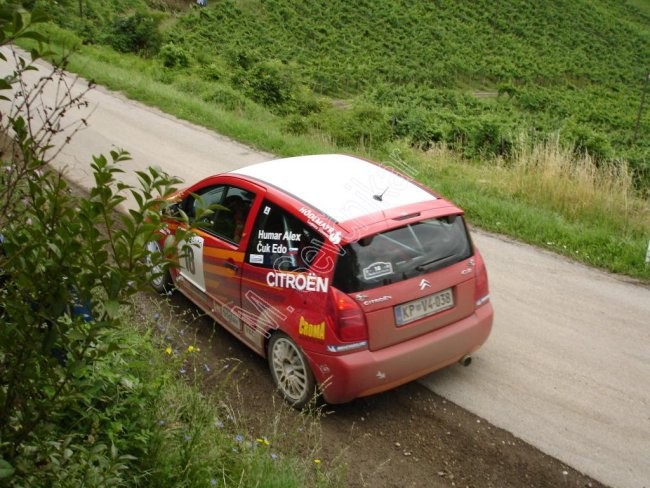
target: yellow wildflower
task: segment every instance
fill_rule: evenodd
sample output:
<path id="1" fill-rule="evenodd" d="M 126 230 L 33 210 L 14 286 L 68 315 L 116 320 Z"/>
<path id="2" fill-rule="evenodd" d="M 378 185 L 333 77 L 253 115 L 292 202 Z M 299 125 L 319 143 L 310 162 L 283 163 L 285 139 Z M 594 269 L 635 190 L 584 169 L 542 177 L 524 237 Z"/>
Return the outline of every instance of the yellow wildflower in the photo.
<path id="1" fill-rule="evenodd" d="M 167 346 L 167 348 L 165 350 L 165 354 L 170 355 L 172 354 L 172 350 L 171 346 Z"/>
<path id="2" fill-rule="evenodd" d="M 200 352 L 200 349 L 197 347 L 192 346 L 194 345 L 190 345 L 189 347 L 188 345 L 187 351 L 188 353 L 199 352 Z"/>

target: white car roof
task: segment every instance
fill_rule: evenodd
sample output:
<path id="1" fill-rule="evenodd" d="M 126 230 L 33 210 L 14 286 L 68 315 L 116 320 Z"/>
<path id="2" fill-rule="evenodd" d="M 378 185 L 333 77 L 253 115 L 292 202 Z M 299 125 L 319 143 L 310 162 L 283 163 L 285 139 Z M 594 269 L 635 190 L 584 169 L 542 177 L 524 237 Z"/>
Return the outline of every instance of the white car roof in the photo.
<path id="1" fill-rule="evenodd" d="M 415 203 L 436 200 L 435 196 L 405 178 L 377 165 L 361 159 L 346 155 L 328 154 L 295 157 L 273 160 L 248 166 L 231 172 L 233 174 L 248 176 L 277 187 L 303 201 L 310 206 L 338 222 L 345 222 L 376 211 L 381 211 Z"/>

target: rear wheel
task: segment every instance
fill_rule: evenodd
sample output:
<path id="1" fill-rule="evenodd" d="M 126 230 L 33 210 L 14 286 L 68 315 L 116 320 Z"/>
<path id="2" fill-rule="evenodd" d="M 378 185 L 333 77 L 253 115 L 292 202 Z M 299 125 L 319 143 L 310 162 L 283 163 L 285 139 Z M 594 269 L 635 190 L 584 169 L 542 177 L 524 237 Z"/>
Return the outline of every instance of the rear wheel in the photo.
<path id="1" fill-rule="evenodd" d="M 160 264 L 159 259 L 162 253 L 159 244 L 155 241 L 151 241 L 146 244 L 146 248 L 148 252 L 146 258 L 146 262 L 149 268 L 149 280 L 152 287 L 159 293 L 165 293 L 172 290 L 173 285 L 169 271 L 163 268 L 162 264 Z"/>
<path id="2" fill-rule="evenodd" d="M 295 408 L 300 409 L 306 405 L 314 396 L 316 390 L 315 385 L 315 380 L 304 355 L 298 346 L 285 334 L 278 332 L 271 337 L 268 346 L 268 361 L 273 379 L 278 389 L 286 400 Z"/>

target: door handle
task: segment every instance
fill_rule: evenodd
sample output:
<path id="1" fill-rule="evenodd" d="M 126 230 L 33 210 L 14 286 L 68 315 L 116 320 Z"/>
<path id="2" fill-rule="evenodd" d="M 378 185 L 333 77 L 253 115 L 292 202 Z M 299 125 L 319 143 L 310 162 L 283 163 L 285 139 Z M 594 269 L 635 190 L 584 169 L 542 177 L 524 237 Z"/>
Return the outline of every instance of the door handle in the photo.
<path id="1" fill-rule="evenodd" d="M 229 259 L 224 262 L 224 266 L 227 268 L 231 269 L 232 271 L 237 272 L 239 269 L 239 265 L 238 267 L 230 257 Z"/>

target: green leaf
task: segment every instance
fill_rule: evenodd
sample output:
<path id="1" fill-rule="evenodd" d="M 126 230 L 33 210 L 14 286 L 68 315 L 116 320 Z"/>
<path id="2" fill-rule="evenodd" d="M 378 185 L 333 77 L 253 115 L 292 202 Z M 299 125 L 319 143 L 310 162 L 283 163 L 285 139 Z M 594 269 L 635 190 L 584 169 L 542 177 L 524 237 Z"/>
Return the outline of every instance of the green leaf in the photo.
<path id="1" fill-rule="evenodd" d="M 151 177 L 145 172 L 141 171 L 136 171 L 136 173 L 139 177 L 141 181 L 145 183 L 147 185 L 151 185 L 152 181 Z"/>
<path id="2" fill-rule="evenodd" d="M 24 26 L 23 18 L 20 12 L 15 12 L 13 18 L 13 23 L 14 33 L 18 33 Z"/>
<path id="3" fill-rule="evenodd" d="M 15 470 L 13 466 L 2 458 L 0 458 L 0 479 L 3 479 L 8 478 L 12 476 Z"/>
<path id="4" fill-rule="evenodd" d="M 120 305 L 118 301 L 114 300 L 107 300 L 104 304 L 105 309 L 107 314 L 111 319 L 116 319 L 119 315 L 120 309 Z"/>
<path id="5" fill-rule="evenodd" d="M 48 15 L 47 12 L 37 7 L 32 11 L 30 19 L 31 24 L 46 22 L 50 20 Z"/>
<path id="6" fill-rule="evenodd" d="M 19 36 L 22 38 L 27 38 L 32 39 L 38 42 L 45 43 L 47 42 L 47 38 L 41 34 L 33 31 L 28 31 L 23 33 Z"/>
<path id="7" fill-rule="evenodd" d="M 131 193 L 137 204 L 138 204 L 138 208 L 142 208 L 144 204 L 144 201 L 142 196 L 139 192 L 132 190 Z"/>

